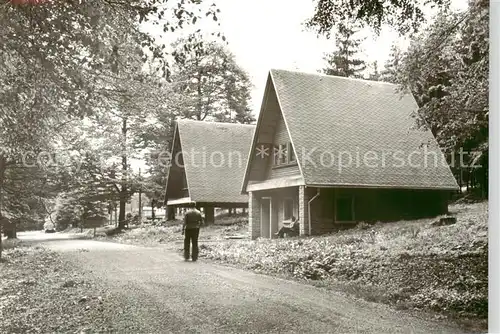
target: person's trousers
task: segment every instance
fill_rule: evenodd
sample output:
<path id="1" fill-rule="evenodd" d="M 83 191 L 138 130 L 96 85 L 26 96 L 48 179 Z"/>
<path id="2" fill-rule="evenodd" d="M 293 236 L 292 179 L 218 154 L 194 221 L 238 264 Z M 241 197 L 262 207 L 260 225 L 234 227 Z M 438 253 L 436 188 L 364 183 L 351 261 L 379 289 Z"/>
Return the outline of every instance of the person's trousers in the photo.
<path id="1" fill-rule="evenodd" d="M 293 230 L 291 228 L 285 227 L 281 227 L 277 234 L 280 238 L 284 238 L 284 234 L 287 233 L 287 235 L 289 235 L 293 233 Z"/>
<path id="2" fill-rule="evenodd" d="M 194 228 L 192 229 L 186 229 L 185 231 L 184 246 L 184 257 L 186 260 L 189 259 L 190 255 L 190 247 L 192 244 L 192 248 L 191 259 L 195 261 L 197 260 L 199 252 L 198 245 L 199 228 Z"/>

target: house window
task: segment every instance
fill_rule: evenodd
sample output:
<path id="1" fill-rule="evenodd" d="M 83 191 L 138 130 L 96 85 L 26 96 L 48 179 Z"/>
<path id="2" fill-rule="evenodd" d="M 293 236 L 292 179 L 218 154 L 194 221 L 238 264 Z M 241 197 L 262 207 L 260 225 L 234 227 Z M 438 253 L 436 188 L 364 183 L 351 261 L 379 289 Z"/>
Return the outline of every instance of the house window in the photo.
<path id="1" fill-rule="evenodd" d="M 286 145 L 281 144 L 279 145 L 275 145 L 273 149 L 274 163 L 275 166 L 279 166 L 285 164 L 286 164 L 286 156 L 287 158 L 286 149 Z"/>
<path id="2" fill-rule="evenodd" d="M 339 197 L 336 201 L 336 220 L 342 222 L 354 221 L 354 198 L 352 197 Z"/>
<path id="3" fill-rule="evenodd" d="M 284 219 L 285 221 L 290 220 L 292 219 L 294 206 L 294 202 L 292 198 L 288 198 L 284 200 Z"/>
<path id="4" fill-rule="evenodd" d="M 273 165 L 276 166 L 286 165 L 295 162 L 296 160 L 295 156 L 291 143 L 286 143 L 288 144 L 283 144 L 275 145 L 273 149 L 274 154 L 273 155 Z"/>

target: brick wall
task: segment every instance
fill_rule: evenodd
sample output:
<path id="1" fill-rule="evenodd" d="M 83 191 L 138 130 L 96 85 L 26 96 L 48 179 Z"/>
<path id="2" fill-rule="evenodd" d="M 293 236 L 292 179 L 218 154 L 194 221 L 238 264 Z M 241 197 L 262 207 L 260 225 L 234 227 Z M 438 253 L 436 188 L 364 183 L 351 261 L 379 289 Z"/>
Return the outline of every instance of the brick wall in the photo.
<path id="1" fill-rule="evenodd" d="M 249 227 L 251 239 L 253 240 L 260 237 L 260 203 L 258 198 L 254 192 L 249 192 L 249 206 L 248 210 L 249 214 Z"/>
<path id="2" fill-rule="evenodd" d="M 333 189 L 323 188 L 319 197 L 312 202 L 311 207 L 312 234 L 317 235 L 328 233 L 354 226 L 356 224 L 340 224 L 335 221 L 335 200 L 336 196 L 341 196 L 350 195 L 354 196 L 355 218 L 356 222 L 365 221 L 373 222 L 380 221 L 393 221 L 407 219 L 416 219 L 435 216 L 446 213 L 447 209 L 447 200 L 446 193 L 432 190 L 406 190 L 384 189 L 355 189 L 341 188 Z M 305 196 L 311 198 L 316 194 L 315 188 L 306 188 Z M 304 204 L 307 205 L 307 198 Z"/>
<path id="3" fill-rule="evenodd" d="M 309 233 L 308 210 L 307 204 L 308 198 L 306 190 L 304 186 L 299 186 L 298 207 L 299 205 L 298 211 L 300 227 L 300 234 L 301 236 L 306 235 Z"/>

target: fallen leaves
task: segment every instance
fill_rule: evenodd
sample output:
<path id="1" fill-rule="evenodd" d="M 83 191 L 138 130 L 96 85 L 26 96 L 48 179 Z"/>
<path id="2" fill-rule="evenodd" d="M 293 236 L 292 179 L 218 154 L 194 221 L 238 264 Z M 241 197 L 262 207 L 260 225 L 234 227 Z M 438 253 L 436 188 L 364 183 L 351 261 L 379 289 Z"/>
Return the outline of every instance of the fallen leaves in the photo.
<path id="1" fill-rule="evenodd" d="M 2 284 L 0 288 L 0 333 L 48 333 L 61 332 L 70 333 L 79 332 L 82 326 L 91 327 L 100 325 L 102 304 L 105 302 L 101 296 L 103 293 L 95 286 L 81 279 L 81 274 L 70 265 L 59 258 L 58 254 L 36 247 L 19 247 L 6 250 L 4 254 L 7 261 L 0 264 L 0 280 Z M 101 321 L 101 325 L 105 322 Z"/>

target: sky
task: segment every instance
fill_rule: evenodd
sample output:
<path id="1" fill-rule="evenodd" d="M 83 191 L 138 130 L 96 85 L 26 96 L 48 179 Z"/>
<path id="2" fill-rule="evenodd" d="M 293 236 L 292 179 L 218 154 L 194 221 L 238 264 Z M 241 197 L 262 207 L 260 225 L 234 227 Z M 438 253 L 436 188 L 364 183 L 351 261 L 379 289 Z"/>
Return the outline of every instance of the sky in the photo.
<path id="1" fill-rule="evenodd" d="M 316 72 L 324 67 L 324 54 L 335 50 L 335 44 L 333 39 L 320 38 L 312 31 L 307 31 L 303 23 L 313 14 L 314 4 L 311 0 L 255 0 L 251 1 L 231 0 L 218 0 L 217 4 L 221 10 L 221 28 L 228 38 L 229 48 L 235 55 L 237 61 L 249 74 L 253 84 L 252 99 L 254 110 L 258 112 L 269 70 L 273 68 L 295 70 L 306 72 Z M 387 58 L 392 43 L 397 40 L 397 34 L 385 28 L 378 39 L 367 38 L 363 46 L 364 52 L 364 58 L 383 64 Z M 368 37 L 370 31 L 364 31 L 359 33 L 359 37 Z"/>
<path id="2" fill-rule="evenodd" d="M 304 23 L 314 12 L 314 0 L 214 0 L 221 13 L 217 16 L 221 27 L 216 27 L 212 21 L 204 22 L 200 27 L 208 30 L 216 28 L 223 32 L 228 42 L 227 47 L 235 56 L 237 62 L 249 75 L 253 85 L 251 106 L 256 117 L 258 115 L 268 73 L 270 69 L 285 69 L 306 72 L 317 72 L 323 68 L 325 64 L 323 58 L 325 53 L 335 51 L 334 35 L 329 41 L 323 37 L 318 37 L 316 33 L 306 30 Z M 362 52 L 360 56 L 369 64 L 377 61 L 380 70 L 388 57 L 392 44 L 397 43 L 403 50 L 408 46 L 409 41 L 398 36 L 396 32 L 388 27 L 383 27 L 378 37 L 369 29 L 362 30 L 358 36 L 366 38 L 362 46 Z M 467 0 L 452 0 L 452 8 L 463 11 L 467 6 Z M 169 41 L 163 39 L 162 42 L 171 42 L 180 36 L 174 33 L 168 36 Z M 160 34 L 161 27 L 148 27 L 147 30 L 155 34 L 155 28 Z M 434 14 L 430 9 L 427 13 L 429 17 Z"/>
<path id="3" fill-rule="evenodd" d="M 315 4 L 314 0 L 213 0 L 221 12 L 218 16 L 219 28 L 226 36 L 229 50 L 235 55 L 237 63 L 248 72 L 253 85 L 251 106 L 256 115 L 259 111 L 268 72 L 271 68 L 295 70 L 306 72 L 317 72 L 323 68 L 325 64 L 323 58 L 325 53 L 335 51 L 334 34 L 330 40 L 323 37 L 319 37 L 312 31 L 307 31 L 304 25 L 305 21 L 312 16 Z M 395 31 L 388 27 L 383 27 L 378 37 L 368 28 L 360 32 L 358 36 L 366 38 L 362 46 L 361 56 L 369 65 L 376 61 L 380 70 L 387 59 L 393 43 L 397 43 L 403 50 L 410 44 L 406 39 L 399 37 Z M 451 0 L 453 9 L 461 10 L 467 8 L 467 0 Z M 216 28 L 209 18 L 199 26 L 207 31 Z M 168 38 L 171 41 L 180 36 L 175 33 L 171 33 Z M 155 28 L 159 32 L 161 28 L 150 27 L 146 29 L 155 34 Z M 430 17 L 436 12 L 429 9 L 426 14 Z M 164 37 L 162 42 L 166 41 Z"/>

